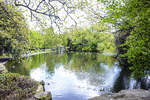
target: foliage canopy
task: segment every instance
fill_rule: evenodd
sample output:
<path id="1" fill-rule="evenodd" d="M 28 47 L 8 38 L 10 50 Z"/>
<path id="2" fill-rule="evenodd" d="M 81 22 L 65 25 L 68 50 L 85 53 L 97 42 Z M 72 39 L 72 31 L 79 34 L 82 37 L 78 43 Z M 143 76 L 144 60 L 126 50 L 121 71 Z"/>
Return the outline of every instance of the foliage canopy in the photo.
<path id="1" fill-rule="evenodd" d="M 28 36 L 27 38 L 28 32 L 28 28 L 26 24 L 23 16 L 21 12 L 17 11 L 15 7 L 12 5 L 8 5 L 6 4 L 2 1 L 0 1 L 0 55 L 4 54 L 4 53 L 8 55 L 8 54 L 12 54 L 13 57 L 16 57 L 22 54 L 28 47 Z"/>
<path id="2" fill-rule="evenodd" d="M 80 51 L 97 52 L 102 52 L 100 53 L 106 52 L 115 53 L 116 51 L 114 35 L 110 33 L 107 32 L 108 26 L 106 25 L 101 25 L 101 23 L 98 23 L 93 25 L 89 28 L 84 28 L 74 29 L 67 33 L 64 33 L 65 37 L 66 35 L 65 41 L 68 41 L 63 45 L 67 46 L 70 51 Z"/>
<path id="3" fill-rule="evenodd" d="M 126 39 L 125 43 L 122 45 L 125 50 L 126 48 L 125 52 L 122 53 L 121 57 L 126 58 L 128 59 L 128 63 L 132 64 L 131 65 L 130 68 L 133 72 L 136 77 L 144 75 L 146 70 L 150 70 L 150 29 L 150 1 L 148 0 L 107 0 L 102 0 L 106 5 L 107 11 L 107 15 L 104 20 L 106 22 L 113 23 L 117 30 L 119 30 L 119 34 L 121 34 L 125 33 L 129 35 Z"/>

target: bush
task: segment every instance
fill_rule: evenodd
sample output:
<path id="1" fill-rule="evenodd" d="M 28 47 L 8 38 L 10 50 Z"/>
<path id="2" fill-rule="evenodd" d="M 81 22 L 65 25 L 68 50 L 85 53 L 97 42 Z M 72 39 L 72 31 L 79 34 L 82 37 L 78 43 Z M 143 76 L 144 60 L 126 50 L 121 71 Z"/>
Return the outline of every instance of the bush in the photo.
<path id="1" fill-rule="evenodd" d="M 3 73 L 5 74 L 0 74 L 0 98 L 1 100 L 4 99 L 12 100 L 13 99 L 17 99 L 17 100 L 22 98 L 26 98 L 32 96 L 35 92 L 37 88 L 38 84 L 37 82 L 33 81 L 26 77 L 22 76 L 18 75 L 20 74 L 10 73 Z"/>

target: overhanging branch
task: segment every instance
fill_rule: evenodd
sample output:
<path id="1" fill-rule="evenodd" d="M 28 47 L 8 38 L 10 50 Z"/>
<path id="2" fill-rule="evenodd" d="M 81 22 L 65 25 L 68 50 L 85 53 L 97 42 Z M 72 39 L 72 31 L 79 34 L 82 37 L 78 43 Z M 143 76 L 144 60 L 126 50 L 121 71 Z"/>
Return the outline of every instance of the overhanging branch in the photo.
<path id="1" fill-rule="evenodd" d="M 76 26 L 77 22 L 76 21 L 71 15 L 75 10 L 77 7 L 76 3 L 78 2 L 74 1 L 73 3 L 73 0 L 14 0 L 15 7 L 16 6 L 18 6 L 23 7 L 28 10 L 29 10 L 31 16 L 31 20 L 33 19 L 37 19 L 35 20 L 40 21 L 38 17 L 39 17 L 39 13 L 41 15 L 47 16 L 49 19 L 51 24 L 56 24 L 54 25 L 59 26 L 59 23 L 65 21 L 68 17 L 73 20 L 73 21 Z M 63 16 L 58 13 L 63 11 L 64 12 L 63 15 L 64 16 L 66 17 L 61 17 Z"/>

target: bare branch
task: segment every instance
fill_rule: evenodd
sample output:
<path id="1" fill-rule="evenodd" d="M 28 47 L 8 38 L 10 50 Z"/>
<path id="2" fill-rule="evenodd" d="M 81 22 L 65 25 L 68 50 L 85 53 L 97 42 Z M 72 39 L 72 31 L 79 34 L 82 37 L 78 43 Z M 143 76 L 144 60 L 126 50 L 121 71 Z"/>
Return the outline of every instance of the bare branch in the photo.
<path id="1" fill-rule="evenodd" d="M 42 15 L 47 16 L 50 20 L 51 25 L 54 24 L 59 28 L 59 23 L 60 23 L 66 20 L 68 17 L 73 20 L 75 25 L 77 24 L 76 20 L 70 15 L 74 12 L 75 12 L 75 9 L 78 8 L 79 8 L 76 0 L 14 0 L 15 7 L 16 6 L 18 6 L 23 7 L 29 10 L 30 11 L 31 19 L 31 20 L 36 19 L 34 20 L 40 21 L 40 20 L 39 16 Z M 66 17 L 61 17 L 63 16 L 58 14 L 61 12 L 64 12 L 63 15 L 64 16 Z M 82 1 L 84 0 L 80 0 Z"/>

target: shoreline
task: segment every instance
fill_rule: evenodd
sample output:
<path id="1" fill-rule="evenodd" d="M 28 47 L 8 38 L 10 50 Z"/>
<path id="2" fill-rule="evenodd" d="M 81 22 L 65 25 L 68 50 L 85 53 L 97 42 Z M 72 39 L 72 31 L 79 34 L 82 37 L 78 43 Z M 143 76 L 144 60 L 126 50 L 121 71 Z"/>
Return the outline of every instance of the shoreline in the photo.
<path id="1" fill-rule="evenodd" d="M 46 53 L 52 52 L 50 50 L 48 51 L 39 51 L 32 53 L 23 54 L 21 58 L 28 57 L 35 55 Z M 0 59 L 0 64 L 4 64 L 8 61 L 14 59 L 11 57 L 3 57 L 1 58 Z"/>

